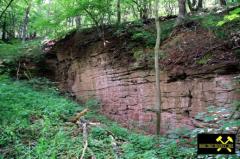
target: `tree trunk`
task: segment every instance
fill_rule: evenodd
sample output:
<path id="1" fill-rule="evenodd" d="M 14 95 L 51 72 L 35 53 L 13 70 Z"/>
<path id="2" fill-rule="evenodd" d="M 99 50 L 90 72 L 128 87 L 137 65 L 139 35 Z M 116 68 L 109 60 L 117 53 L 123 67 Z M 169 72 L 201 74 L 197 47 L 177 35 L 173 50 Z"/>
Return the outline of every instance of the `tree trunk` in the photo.
<path id="1" fill-rule="evenodd" d="M 6 41 L 6 17 L 5 15 L 4 20 L 2 26 L 2 40 L 5 41 Z"/>
<path id="2" fill-rule="evenodd" d="M 143 21 L 147 20 L 148 16 L 148 12 L 147 5 L 147 3 L 148 5 L 147 0 L 143 0 L 142 7 L 142 19 Z"/>
<path id="3" fill-rule="evenodd" d="M 220 0 L 220 2 L 221 6 L 225 6 L 226 4 L 226 0 Z"/>
<path id="4" fill-rule="evenodd" d="M 16 25 L 15 21 L 16 23 L 16 18 L 14 13 L 12 13 L 11 16 L 11 25 L 12 27 L 11 28 L 12 38 L 15 38 L 15 31 Z"/>
<path id="5" fill-rule="evenodd" d="M 159 2 L 159 0 L 155 0 L 155 19 L 157 34 L 155 49 L 155 66 L 156 84 L 156 101 L 157 123 L 156 127 L 157 135 L 160 135 L 161 121 L 161 98 L 160 81 L 160 77 L 159 60 L 159 56 L 160 40 L 160 36 L 161 32 L 160 27 L 160 22 L 158 14 Z"/>
<path id="6" fill-rule="evenodd" d="M 76 28 L 79 29 L 81 28 L 81 16 L 77 16 L 75 19 L 76 24 Z"/>
<path id="7" fill-rule="evenodd" d="M 177 25 L 181 24 L 184 20 L 186 16 L 186 4 L 185 6 L 186 0 L 178 0 L 179 14 L 177 20 Z"/>
<path id="8" fill-rule="evenodd" d="M 71 17 L 71 27 L 75 26 L 74 25 L 74 17 Z"/>
<path id="9" fill-rule="evenodd" d="M 119 25 L 121 22 L 121 5 L 120 0 L 117 0 L 117 24 Z"/>
<path id="10" fill-rule="evenodd" d="M 198 6 L 198 10 L 203 8 L 203 0 L 199 0 Z"/>
<path id="11" fill-rule="evenodd" d="M 23 23 L 22 39 L 23 42 L 25 42 L 27 37 L 27 30 L 29 19 L 29 13 L 31 8 L 32 2 L 32 0 L 30 0 L 25 12 L 25 15 Z"/>
<path id="12" fill-rule="evenodd" d="M 153 15 L 152 10 L 152 3 L 153 2 L 149 1 L 148 6 L 148 17 L 152 17 L 152 13 Z"/>
<path id="13" fill-rule="evenodd" d="M 187 0 L 187 3 L 191 12 L 195 11 L 199 11 L 198 10 L 203 8 L 203 4 L 201 3 L 203 3 L 202 0 L 197 0 L 199 1 L 195 0 L 190 1 L 192 0 Z"/>
<path id="14" fill-rule="evenodd" d="M 194 9 L 196 2 L 196 0 L 190 1 L 192 0 L 187 0 L 187 3 L 191 12 L 196 10 L 195 9 L 195 7 Z"/>

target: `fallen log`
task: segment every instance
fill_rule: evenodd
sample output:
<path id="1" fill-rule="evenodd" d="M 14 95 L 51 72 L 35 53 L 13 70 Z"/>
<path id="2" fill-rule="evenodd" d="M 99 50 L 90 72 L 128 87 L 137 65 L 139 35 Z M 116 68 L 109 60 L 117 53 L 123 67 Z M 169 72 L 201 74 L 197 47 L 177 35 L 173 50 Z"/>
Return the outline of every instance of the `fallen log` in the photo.
<path id="1" fill-rule="evenodd" d="M 69 122 L 76 123 L 81 120 L 79 119 L 84 116 L 89 110 L 87 107 L 86 109 L 85 109 L 82 111 L 78 113 L 73 117 L 72 117 L 69 119 L 68 120 Z"/>

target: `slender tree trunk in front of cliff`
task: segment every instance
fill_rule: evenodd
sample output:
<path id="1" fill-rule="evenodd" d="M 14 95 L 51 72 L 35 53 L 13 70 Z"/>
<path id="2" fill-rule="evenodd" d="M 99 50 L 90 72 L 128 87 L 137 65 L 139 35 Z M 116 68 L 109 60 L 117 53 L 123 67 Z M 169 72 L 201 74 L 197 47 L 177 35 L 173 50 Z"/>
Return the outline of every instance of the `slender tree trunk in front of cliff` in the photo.
<path id="1" fill-rule="evenodd" d="M 159 57 L 160 39 L 160 22 L 158 14 L 159 2 L 159 0 L 155 0 L 155 18 L 157 34 L 155 49 L 155 66 L 156 84 L 156 99 L 157 117 L 157 123 L 156 127 L 157 135 L 160 135 L 161 121 L 161 98 L 160 81 L 160 76 L 159 61 Z"/>

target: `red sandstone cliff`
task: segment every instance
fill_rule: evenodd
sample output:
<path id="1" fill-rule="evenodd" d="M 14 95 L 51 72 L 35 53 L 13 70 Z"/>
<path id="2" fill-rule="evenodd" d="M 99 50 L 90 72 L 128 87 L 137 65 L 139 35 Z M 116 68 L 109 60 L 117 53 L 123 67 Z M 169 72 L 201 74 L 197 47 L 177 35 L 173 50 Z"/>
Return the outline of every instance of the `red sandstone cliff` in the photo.
<path id="1" fill-rule="evenodd" d="M 156 113 L 150 111 L 154 106 L 155 95 L 154 82 L 154 73 L 151 67 L 153 60 L 146 58 L 136 60 L 133 56 L 134 51 L 138 50 L 142 50 L 146 57 L 151 55 L 151 49 L 147 49 L 140 43 L 131 40 L 131 35 L 127 30 L 121 34 L 115 35 L 115 30 L 110 27 L 106 27 L 104 39 L 97 37 L 95 29 L 89 29 L 82 32 L 74 32 L 57 42 L 51 51 L 47 55 L 47 63 L 49 67 L 54 73 L 54 79 L 60 83 L 60 88 L 66 90 L 75 94 L 78 100 L 84 100 L 92 97 L 97 98 L 101 101 L 102 105 L 101 111 L 107 116 L 119 122 L 128 127 L 138 127 L 149 132 L 155 132 Z M 194 118 L 198 113 L 205 110 L 208 106 L 212 105 L 230 108 L 233 100 L 240 97 L 235 92 L 237 88 L 233 80 L 234 76 L 239 72 L 239 61 L 235 56 L 228 44 L 219 40 L 210 32 L 201 28 L 197 25 L 192 26 L 181 29 L 176 29 L 161 47 L 166 56 L 161 61 L 161 88 L 163 101 L 162 116 L 162 132 L 166 132 L 181 127 L 187 127 L 191 128 L 205 124 Z M 204 61 L 204 64 L 200 62 L 205 56 L 209 58 Z"/>

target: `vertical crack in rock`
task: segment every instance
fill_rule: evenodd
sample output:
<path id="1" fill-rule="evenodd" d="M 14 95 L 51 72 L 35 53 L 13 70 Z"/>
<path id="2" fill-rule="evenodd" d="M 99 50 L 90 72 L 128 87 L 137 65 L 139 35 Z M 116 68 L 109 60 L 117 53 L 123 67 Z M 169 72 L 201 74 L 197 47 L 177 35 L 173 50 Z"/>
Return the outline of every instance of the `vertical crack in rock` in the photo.
<path id="1" fill-rule="evenodd" d="M 191 90 L 189 90 L 188 93 L 187 97 L 189 98 L 187 106 L 187 108 L 184 112 L 184 115 L 188 117 L 190 117 L 190 113 L 192 105 L 192 98 L 193 98 Z"/>

